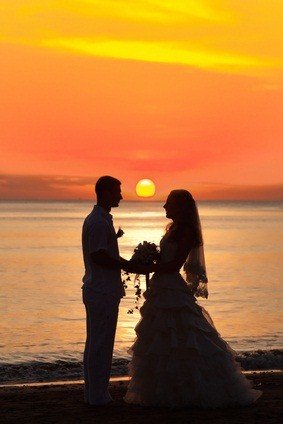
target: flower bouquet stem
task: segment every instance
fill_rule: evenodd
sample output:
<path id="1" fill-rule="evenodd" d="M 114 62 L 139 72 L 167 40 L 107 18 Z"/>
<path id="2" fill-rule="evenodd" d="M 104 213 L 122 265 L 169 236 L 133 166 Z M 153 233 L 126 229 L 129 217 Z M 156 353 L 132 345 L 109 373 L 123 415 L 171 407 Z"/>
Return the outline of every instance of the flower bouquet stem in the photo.
<path id="1" fill-rule="evenodd" d="M 145 241 L 139 244 L 134 250 L 134 252 L 130 260 L 133 261 L 140 265 L 147 266 L 152 265 L 156 263 L 160 256 L 159 248 L 153 243 Z M 140 283 L 140 274 L 136 273 L 134 280 L 134 289 L 136 289 L 135 294 L 135 304 L 134 308 L 129 309 L 127 313 L 132 314 L 135 309 L 139 310 L 139 301 L 142 295 Z M 149 273 L 145 274 L 146 286 L 146 290 L 150 289 L 149 288 Z M 128 273 L 123 274 L 127 277 L 123 280 L 124 284 L 131 279 Z"/>
<path id="2" fill-rule="evenodd" d="M 149 288 L 149 274 L 145 274 L 146 284 L 146 290 L 150 289 Z"/>

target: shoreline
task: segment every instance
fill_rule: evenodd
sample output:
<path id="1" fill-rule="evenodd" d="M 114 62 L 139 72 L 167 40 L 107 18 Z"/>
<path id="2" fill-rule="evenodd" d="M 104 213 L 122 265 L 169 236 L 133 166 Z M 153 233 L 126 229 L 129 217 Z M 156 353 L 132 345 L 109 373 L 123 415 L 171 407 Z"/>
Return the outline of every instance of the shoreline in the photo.
<path id="1" fill-rule="evenodd" d="M 80 385 L 84 384 L 84 380 L 83 379 L 80 379 L 76 380 L 59 380 L 40 382 L 28 382 L 16 383 L 10 382 L 5 384 L 0 384 L 0 389 L 18 387 L 18 388 L 25 387 L 37 387 L 52 386 L 77 385 L 75 384 Z M 128 376 L 113 376 L 110 378 L 110 382 L 129 381 L 130 377 Z"/>
<path id="2" fill-rule="evenodd" d="M 55 386 L 60 386 L 73 385 L 77 384 L 79 385 L 84 384 L 84 379 L 79 379 L 77 380 L 63 380 L 41 381 L 14 382 L 0 383 L 0 389 L 7 387 L 34 387 Z M 283 370 L 277 369 L 271 369 L 269 370 L 242 370 L 242 373 L 246 375 L 255 374 L 282 374 L 283 377 Z M 129 381 L 131 376 L 125 375 L 112 375 L 110 378 L 110 384 L 121 381 Z"/>
<path id="3" fill-rule="evenodd" d="M 83 381 L 56 382 L 25 384 L 21 386 L 10 386 L 0 387 L 0 398 L 1 424 L 27 424 L 34 423 L 39 424 L 62 423 L 75 424 L 86 424 L 91 422 L 113 424 L 141 424 L 145 422 L 162 421 L 166 423 L 215 424 L 261 424 L 278 424 L 283 411 L 283 371 L 254 371 L 245 373 L 248 379 L 252 381 L 255 388 L 261 390 L 263 394 L 255 404 L 247 407 L 234 407 L 223 409 L 176 408 L 144 407 L 137 405 L 128 405 L 123 401 L 127 388 L 129 378 L 124 376 L 111 378 L 109 390 L 115 402 L 103 407 L 90 407 L 83 402 Z"/>
<path id="4" fill-rule="evenodd" d="M 71 380 L 65 380 L 40 381 L 22 382 L 9 382 L 0 384 L 0 389 L 7 388 L 36 387 L 53 386 L 80 385 L 84 384 L 84 379 L 77 379 Z M 271 369 L 269 370 L 242 370 L 242 373 L 246 375 L 259 374 L 278 374 L 283 376 L 283 370 L 277 369 Z M 123 381 L 121 382 L 126 382 L 130 380 L 130 376 L 124 375 L 119 375 L 115 376 L 110 376 L 110 384 L 113 383 Z"/>

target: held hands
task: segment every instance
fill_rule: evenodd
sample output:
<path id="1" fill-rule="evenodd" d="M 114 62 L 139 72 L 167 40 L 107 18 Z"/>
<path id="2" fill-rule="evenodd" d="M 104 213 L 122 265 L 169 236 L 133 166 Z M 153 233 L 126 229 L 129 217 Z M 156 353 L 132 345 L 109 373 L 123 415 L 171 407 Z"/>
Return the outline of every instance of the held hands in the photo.
<path id="1" fill-rule="evenodd" d="M 138 274 L 147 274 L 154 271 L 152 271 L 152 266 L 141 265 L 141 264 L 133 260 L 128 261 L 124 259 L 121 258 L 121 265 L 122 269 L 128 272 Z"/>
<path id="2" fill-rule="evenodd" d="M 147 265 L 143 265 L 135 261 L 131 260 L 130 262 L 131 266 L 133 266 L 134 273 L 139 274 L 150 274 L 148 273 L 152 272 L 151 269 L 152 267 Z"/>
<path id="3" fill-rule="evenodd" d="M 133 266 L 134 270 L 133 272 L 137 274 L 148 274 L 152 273 L 156 271 L 156 264 L 146 265 L 140 264 L 139 262 L 132 260 L 130 260 L 129 263 Z"/>
<path id="4" fill-rule="evenodd" d="M 160 252 L 158 246 L 154 243 L 144 241 L 138 244 L 138 245 L 134 250 L 131 260 L 123 263 L 122 268 L 126 271 L 132 273 L 140 274 L 144 274 L 148 275 L 149 273 L 154 272 L 156 267 L 155 262 L 160 258 Z"/>

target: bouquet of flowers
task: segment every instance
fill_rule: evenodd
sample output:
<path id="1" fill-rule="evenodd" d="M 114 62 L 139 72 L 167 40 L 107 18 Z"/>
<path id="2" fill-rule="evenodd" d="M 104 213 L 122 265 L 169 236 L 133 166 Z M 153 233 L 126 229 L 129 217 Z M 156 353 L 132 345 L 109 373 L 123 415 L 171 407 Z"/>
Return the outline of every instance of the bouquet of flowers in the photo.
<path id="1" fill-rule="evenodd" d="M 155 263 L 159 257 L 159 251 L 157 246 L 153 243 L 145 241 L 142 242 L 144 243 L 139 243 L 139 244 L 134 250 L 131 260 L 138 262 L 139 264 L 146 265 L 151 265 Z"/>
<path id="2" fill-rule="evenodd" d="M 151 242 L 143 241 L 144 242 L 139 244 L 134 250 L 131 260 L 136 262 L 141 265 L 153 265 L 159 258 L 160 253 L 158 248 L 156 244 Z M 140 275 L 136 273 L 134 281 L 134 288 L 136 289 L 135 296 L 135 309 L 139 309 L 138 303 L 141 296 L 140 279 Z M 149 281 L 149 274 L 146 274 L 146 289 L 148 289 Z M 126 279 L 124 281 L 124 285 L 126 281 L 130 281 L 129 273 L 123 273 L 126 275 Z M 127 311 L 129 314 L 133 313 L 133 308 Z"/>

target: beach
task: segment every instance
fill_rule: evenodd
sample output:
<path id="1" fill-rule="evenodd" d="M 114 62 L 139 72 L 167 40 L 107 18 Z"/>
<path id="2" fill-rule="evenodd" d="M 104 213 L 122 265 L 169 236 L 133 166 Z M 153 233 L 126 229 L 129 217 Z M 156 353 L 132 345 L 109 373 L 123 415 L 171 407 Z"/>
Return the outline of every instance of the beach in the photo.
<path id="1" fill-rule="evenodd" d="M 261 398 L 253 406 L 210 410 L 203 410 L 195 408 L 170 409 L 166 408 L 146 407 L 125 404 L 123 400 L 128 380 L 116 378 L 110 382 L 110 392 L 115 402 L 105 407 L 88 407 L 83 400 L 83 384 L 75 382 L 40 385 L 36 386 L 30 385 L 0 387 L 0 396 L 1 423 L 17 424 L 34 423 L 42 424 L 61 423 L 75 424 L 82 423 L 111 423 L 137 424 L 147 422 L 186 423 L 199 423 L 222 424 L 227 423 L 248 424 L 279 424 L 283 411 L 282 405 L 283 385 L 283 373 L 276 371 L 255 373 L 248 373 L 247 377 L 253 381 L 255 387 L 263 391 Z"/>

